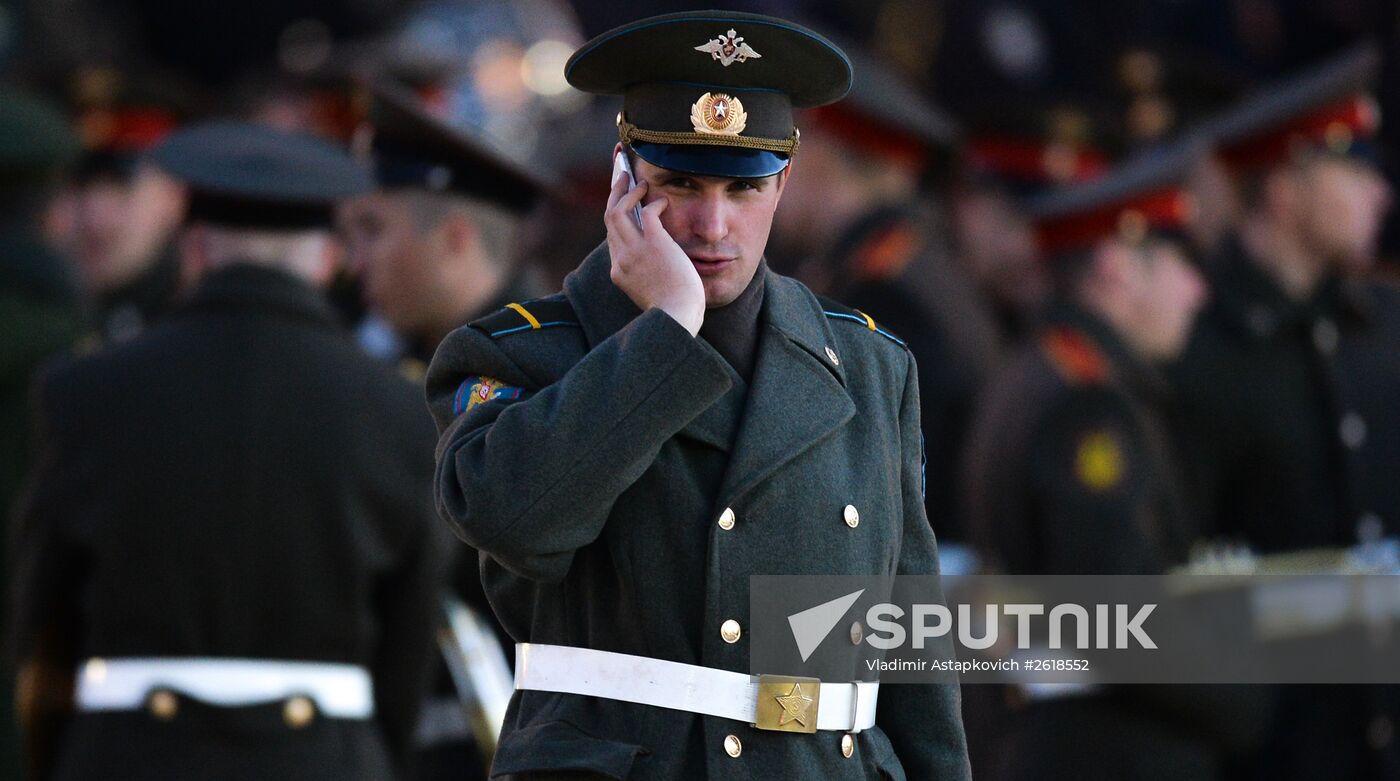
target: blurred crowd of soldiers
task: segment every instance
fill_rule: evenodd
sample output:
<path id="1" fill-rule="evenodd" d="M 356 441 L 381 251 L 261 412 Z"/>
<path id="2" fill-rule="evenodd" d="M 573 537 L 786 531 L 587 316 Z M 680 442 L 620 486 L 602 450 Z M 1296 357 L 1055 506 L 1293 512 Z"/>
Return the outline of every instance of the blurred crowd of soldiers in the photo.
<path id="1" fill-rule="evenodd" d="M 148 777 L 246 777 L 238 743 L 269 748 L 266 773 L 328 778 L 373 777 L 410 767 L 413 778 L 482 778 L 492 749 L 461 689 L 488 686 L 463 649 L 440 603 L 444 591 L 508 646 L 483 596 L 474 555 L 437 520 L 430 489 L 434 436 L 420 387 L 436 345 L 461 324 L 550 291 L 602 238 L 616 105 L 577 101 L 532 119 L 538 149 L 518 149 L 468 120 L 502 70 L 472 50 L 433 52 L 331 39 L 312 69 L 252 67 L 236 80 L 129 56 L 85 62 L 74 52 L 11 57 L 0 114 L 0 501 L 13 522 L 1 548 L 7 698 L 0 698 L 0 778 L 19 777 L 22 754 L 36 777 L 88 778 L 113 764 L 171 763 Z M 769 240 L 769 265 L 868 315 L 905 340 L 918 361 L 929 511 L 947 573 L 1159 574 L 1227 549 L 1266 554 L 1382 543 L 1400 533 L 1400 299 L 1381 249 L 1393 193 L 1385 174 L 1396 150 L 1379 108 L 1394 97 L 1397 17 L 1372 41 L 1341 35 L 1263 78 L 1144 40 L 1099 40 L 1076 28 L 1113 30 L 1087 8 L 1052 14 L 1036 3 L 888 4 L 854 24 L 850 8 L 816 14 L 817 27 L 851 53 L 856 83 L 845 101 L 798 115 L 802 141 Z M 964 715 L 977 779 L 1400 779 L 1400 694 L 1386 687 L 1283 687 L 1276 691 L 1139 686 L 1059 697 L 984 685 L 964 688 Z M 381 749 L 354 756 L 355 767 L 289 772 L 363 736 L 323 726 L 322 702 L 294 697 L 229 717 L 185 692 L 160 690 L 129 712 L 74 701 L 94 657 L 166 655 L 315 660 L 370 669 Z M 549 5 L 567 51 L 618 11 Z M 1042 88 L 1047 59 L 1070 71 L 1094 64 L 1115 83 L 1097 92 Z M 270 182 L 204 169 L 262 144 L 278 149 Z M 301 257 L 296 285 L 251 270 L 260 254 Z M 251 428 L 266 436 L 254 453 L 219 448 Z M 1181 33 L 1160 2 L 1141 24 Z M 203 745 L 196 736 L 217 725 L 236 739 Z M 200 229 L 208 214 L 240 229 Z M 286 739 L 315 732 L 311 750 Z"/>

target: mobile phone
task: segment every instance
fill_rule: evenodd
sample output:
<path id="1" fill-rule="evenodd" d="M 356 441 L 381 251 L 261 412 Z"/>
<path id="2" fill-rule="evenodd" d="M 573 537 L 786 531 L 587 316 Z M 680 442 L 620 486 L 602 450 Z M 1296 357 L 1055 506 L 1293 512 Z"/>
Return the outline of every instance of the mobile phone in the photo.
<path id="1" fill-rule="evenodd" d="M 620 150 L 615 156 L 613 176 L 615 182 L 619 172 L 624 173 L 628 179 L 628 192 L 633 191 L 638 186 L 625 150 Z M 642 227 L 640 202 L 634 208 L 633 213 L 634 219 L 639 228 Z"/>

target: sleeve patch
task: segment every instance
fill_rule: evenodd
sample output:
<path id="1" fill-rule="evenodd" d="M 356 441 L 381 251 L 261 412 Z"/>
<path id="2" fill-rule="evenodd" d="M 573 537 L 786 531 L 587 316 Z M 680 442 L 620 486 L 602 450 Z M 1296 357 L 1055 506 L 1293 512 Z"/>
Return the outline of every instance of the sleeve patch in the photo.
<path id="1" fill-rule="evenodd" d="M 1099 493 L 1112 489 L 1121 481 L 1125 468 L 1123 448 L 1116 435 L 1106 430 L 1096 430 L 1083 435 L 1076 448 L 1074 470 L 1076 476 L 1083 485 L 1091 491 Z"/>
<path id="2" fill-rule="evenodd" d="M 463 381 L 454 398 L 453 410 L 455 415 L 459 415 L 477 405 L 496 399 L 514 400 L 520 398 L 523 392 L 522 388 L 508 385 L 495 378 L 480 376 L 472 376 Z"/>

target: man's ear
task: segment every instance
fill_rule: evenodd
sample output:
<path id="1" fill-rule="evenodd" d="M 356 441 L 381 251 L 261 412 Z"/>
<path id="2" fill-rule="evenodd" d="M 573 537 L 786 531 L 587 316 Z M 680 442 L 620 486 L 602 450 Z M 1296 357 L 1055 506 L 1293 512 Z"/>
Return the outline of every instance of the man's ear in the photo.
<path id="1" fill-rule="evenodd" d="M 337 238 L 327 235 L 321 238 L 317 265 L 314 272 L 316 286 L 323 288 L 329 286 L 342 266 L 346 256 L 345 245 Z"/>
<path id="2" fill-rule="evenodd" d="M 207 231 L 202 225 L 194 224 L 181 229 L 177 241 L 179 260 L 179 272 L 177 282 L 178 290 L 191 290 L 203 276 L 207 269 L 209 261 Z"/>
<path id="3" fill-rule="evenodd" d="M 777 175 L 777 198 L 780 200 L 792 168 L 795 164 L 795 158 L 789 160 L 788 165 L 783 168 Z"/>
<path id="4" fill-rule="evenodd" d="M 196 224 L 185 227 L 179 236 L 178 245 L 182 265 L 201 273 L 208 266 L 208 250 L 207 235 L 204 226 Z"/>

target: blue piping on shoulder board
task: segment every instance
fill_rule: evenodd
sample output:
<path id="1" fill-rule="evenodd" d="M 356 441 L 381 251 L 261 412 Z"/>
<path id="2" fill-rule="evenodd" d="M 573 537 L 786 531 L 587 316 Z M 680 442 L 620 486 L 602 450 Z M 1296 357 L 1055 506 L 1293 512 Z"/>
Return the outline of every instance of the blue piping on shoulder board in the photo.
<path id="1" fill-rule="evenodd" d="M 868 327 L 867 322 L 862 318 L 849 314 L 824 310 L 824 314 L 833 318 L 846 319 L 860 324 L 864 327 Z M 901 346 L 906 346 L 905 341 L 894 335 L 880 328 L 876 327 L 875 332 L 893 341 Z"/>
<path id="2" fill-rule="evenodd" d="M 528 324 L 492 332 L 488 335 L 492 338 L 494 338 L 516 332 L 527 330 L 536 330 L 535 326 Z M 553 321 L 540 323 L 538 328 L 542 329 L 547 327 L 566 326 L 579 327 L 578 323 L 567 321 Z"/>

